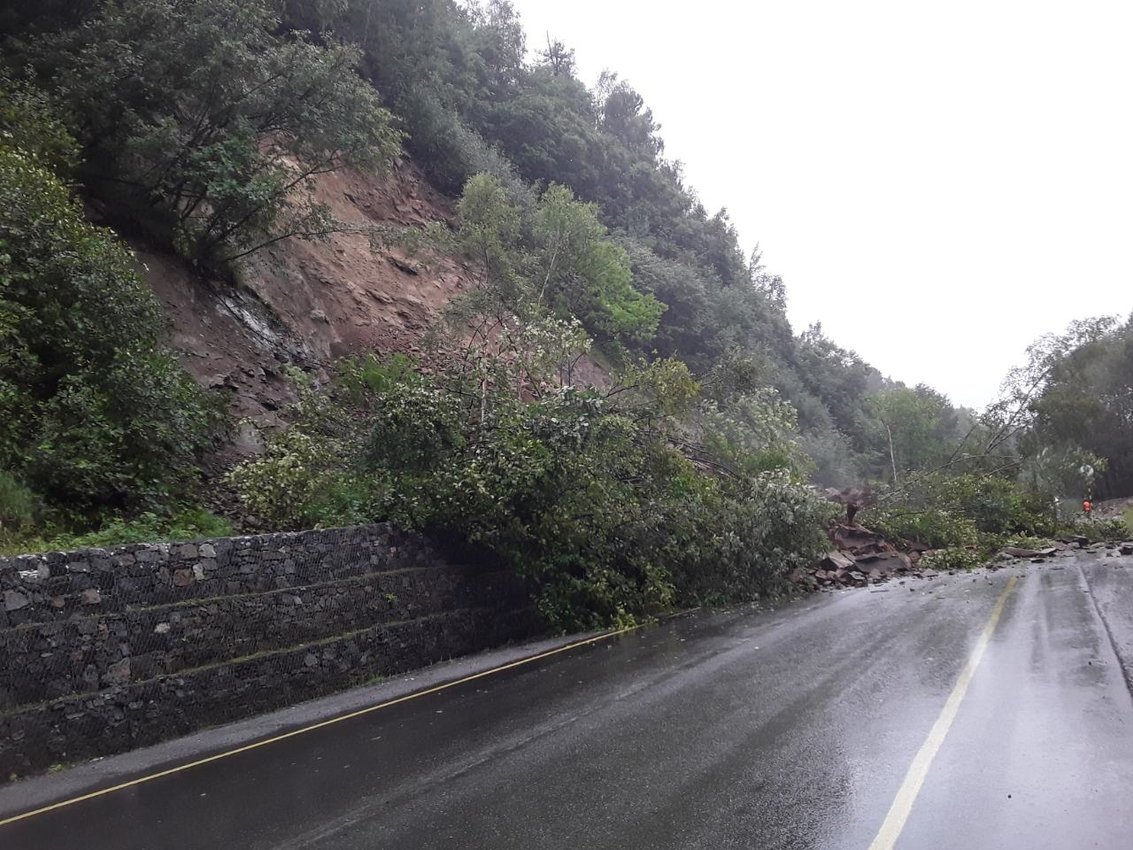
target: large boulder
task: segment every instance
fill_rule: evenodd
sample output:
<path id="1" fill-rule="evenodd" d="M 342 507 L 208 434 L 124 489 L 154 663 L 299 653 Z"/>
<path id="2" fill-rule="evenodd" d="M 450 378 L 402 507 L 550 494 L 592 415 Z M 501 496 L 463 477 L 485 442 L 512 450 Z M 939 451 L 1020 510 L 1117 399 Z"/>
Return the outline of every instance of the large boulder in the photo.
<path id="1" fill-rule="evenodd" d="M 829 532 L 830 539 L 837 549 L 857 555 L 869 552 L 879 552 L 894 551 L 894 547 L 879 534 L 861 526 L 836 525 Z"/>
<path id="2" fill-rule="evenodd" d="M 854 560 L 858 566 L 871 574 L 874 570 L 883 575 L 907 572 L 911 571 L 913 565 L 909 556 L 899 552 L 881 552 L 879 553 L 868 553 L 856 556 Z"/>
<path id="3" fill-rule="evenodd" d="M 845 570 L 852 569 L 855 564 L 855 559 L 840 551 L 831 551 L 826 554 L 819 564 L 817 568 L 829 571 L 842 569 Z"/>
<path id="4" fill-rule="evenodd" d="M 1054 548 L 1037 549 L 1020 547 L 1004 547 L 1001 552 L 1014 558 L 1043 558 L 1052 556 L 1058 551 Z"/>

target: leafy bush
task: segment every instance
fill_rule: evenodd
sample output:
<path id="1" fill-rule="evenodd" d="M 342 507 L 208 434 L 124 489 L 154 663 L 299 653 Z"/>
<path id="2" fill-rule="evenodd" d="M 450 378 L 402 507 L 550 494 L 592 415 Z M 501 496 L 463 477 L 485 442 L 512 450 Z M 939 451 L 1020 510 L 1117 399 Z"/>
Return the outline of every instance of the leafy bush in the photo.
<path id="1" fill-rule="evenodd" d="M 374 506 L 380 503 L 371 479 L 353 475 L 341 467 L 341 457 L 334 452 L 330 442 L 291 428 L 272 436 L 263 456 L 239 466 L 228 475 L 228 483 L 240 492 L 247 507 L 271 527 L 289 530 L 364 522 L 373 517 Z"/>
<path id="2" fill-rule="evenodd" d="M 1014 480 L 994 475 L 964 474 L 964 475 L 936 477 L 930 485 L 939 503 L 946 508 L 970 519 L 980 531 L 994 533 L 1028 534 L 1038 536 L 1050 536 L 1057 532 L 1057 521 L 1053 513 L 1052 500 L 1048 495 L 1026 490 Z"/>
<path id="3" fill-rule="evenodd" d="M 246 506 L 271 527 L 290 530 L 365 522 L 380 513 L 385 502 L 385 482 L 378 476 L 366 474 L 359 462 L 370 439 L 374 409 L 373 400 L 413 377 L 406 358 L 400 355 L 383 364 L 372 357 L 348 358 L 339 362 L 333 385 L 320 391 L 303 372 L 290 373 L 297 395 L 292 424 L 269 436 L 264 455 L 236 466 L 225 479 L 241 495 Z"/>
<path id="4" fill-rule="evenodd" d="M 915 510 L 897 507 L 869 508 L 861 520 L 890 540 L 907 540 L 920 543 L 933 548 L 942 548 L 972 545 L 979 540 L 979 531 L 975 523 L 969 518 L 957 515 L 945 510 L 932 508 Z"/>
<path id="5" fill-rule="evenodd" d="M 455 246 L 485 267 L 485 293 L 497 299 L 510 312 L 536 315 L 547 306 L 562 320 L 576 318 L 591 331 L 607 339 L 646 340 L 652 337 L 665 307 L 654 296 L 635 289 L 627 252 L 613 241 L 599 219 L 596 205 L 580 202 L 563 186 L 553 185 L 546 189 L 533 210 L 524 209 L 500 178 L 484 173 L 473 176 L 466 184 L 459 203 Z"/>
<path id="6" fill-rule="evenodd" d="M 488 174 L 503 183 L 513 197 L 526 194 L 531 191 L 515 172 L 515 168 L 507 158 L 462 120 L 455 109 L 442 105 L 434 94 L 419 86 L 407 96 L 399 99 L 393 106 L 406 129 L 405 147 L 422 167 L 434 186 L 451 195 L 458 195 L 469 179 L 478 174 Z"/>
<path id="7" fill-rule="evenodd" d="M 154 229 L 190 258 L 227 261 L 289 234 L 319 236 L 334 227 L 327 209 L 312 198 L 310 177 L 349 165 L 369 167 L 387 164 L 400 150 L 400 138 L 373 88 L 355 73 L 359 51 L 332 41 L 317 43 L 301 32 L 282 33 L 278 5 L 267 0 L 126 0 L 102 5 L 99 13 L 76 27 L 35 41 L 26 58 L 75 114 L 93 167 L 86 175 L 88 184 L 103 197 L 123 203 L 143 227 Z"/>
<path id="8" fill-rule="evenodd" d="M 34 519 L 38 509 L 38 500 L 34 493 L 6 472 L 0 470 L 0 533 L 11 534 L 30 524 Z"/>
<path id="9" fill-rule="evenodd" d="M 79 146 L 66 127 L 66 121 L 46 94 L 27 84 L 11 80 L 0 69 L 0 143 L 18 150 L 44 168 L 62 177 L 70 175 L 77 167 L 79 160 Z"/>
<path id="10" fill-rule="evenodd" d="M 30 155 L 0 139 L 0 467 L 19 477 L 53 511 L 81 523 L 96 523 L 101 515 L 136 511 L 169 503 L 185 493 L 197 476 L 196 452 L 204 446 L 215 417 L 207 400 L 160 341 L 164 320 L 154 297 L 138 278 L 131 255 L 110 232 L 90 225 L 65 186 Z"/>
<path id="11" fill-rule="evenodd" d="M 1127 540 L 1130 535 L 1130 530 L 1122 519 L 1089 519 L 1082 517 L 1071 524 L 1069 530 L 1074 534 L 1086 537 L 1092 542 Z"/>
<path id="12" fill-rule="evenodd" d="M 862 521 L 888 536 L 920 542 L 933 547 L 952 547 L 984 544 L 989 535 L 1021 535 L 1049 537 L 1058 533 L 1059 526 L 1048 497 L 1026 490 L 1014 481 L 1003 477 L 970 473 L 957 475 L 935 474 L 922 476 L 903 487 L 881 491 L 876 505 L 862 515 Z"/>
<path id="13" fill-rule="evenodd" d="M 821 530 L 830 520 L 831 506 L 792 479 L 785 470 L 761 473 L 749 479 L 717 482 L 706 499 L 694 505 L 688 516 L 693 523 L 669 545 L 677 544 L 673 562 L 680 599 L 705 605 L 772 596 L 787 590 L 787 577 L 793 569 L 810 567 L 829 544 Z"/>

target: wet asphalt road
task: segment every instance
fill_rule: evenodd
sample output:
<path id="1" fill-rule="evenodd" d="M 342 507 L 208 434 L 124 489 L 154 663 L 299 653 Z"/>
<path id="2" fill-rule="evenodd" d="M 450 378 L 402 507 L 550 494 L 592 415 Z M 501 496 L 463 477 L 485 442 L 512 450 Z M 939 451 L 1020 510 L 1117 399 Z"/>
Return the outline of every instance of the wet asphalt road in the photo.
<path id="1" fill-rule="evenodd" d="M 897 848 L 1130 848 L 1133 844 L 1133 706 L 1119 657 L 1133 652 L 1133 558 L 1083 555 L 1035 565 L 822 595 L 770 613 L 735 612 L 694 615 L 498 674 L 226 759 L 0 827 L 1 850 L 277 849 L 547 848 L 869 848 L 1010 578 L 1018 576 L 980 664 L 913 804 Z"/>

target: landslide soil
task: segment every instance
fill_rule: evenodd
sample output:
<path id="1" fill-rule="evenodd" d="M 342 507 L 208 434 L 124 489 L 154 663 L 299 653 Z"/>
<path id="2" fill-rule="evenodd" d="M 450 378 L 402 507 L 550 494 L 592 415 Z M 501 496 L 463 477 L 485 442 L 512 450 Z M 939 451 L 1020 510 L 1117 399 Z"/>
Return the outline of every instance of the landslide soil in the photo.
<path id="1" fill-rule="evenodd" d="M 282 369 L 291 363 L 320 375 L 334 358 L 359 353 L 420 352 L 422 336 L 449 299 L 477 283 L 475 271 L 457 258 L 416 258 L 397 248 L 372 250 L 367 233 L 340 233 L 321 240 L 288 239 L 253 255 L 242 270 L 239 285 L 199 277 L 178 258 L 142 245 L 134 245 L 145 277 L 171 318 L 171 342 L 182 355 L 185 366 L 204 386 L 231 391 L 231 412 L 260 426 L 274 424 L 292 395 Z M 384 178 L 348 170 L 321 176 L 315 186 L 315 197 L 346 225 L 415 228 L 452 218 L 452 202 L 433 189 L 414 165 L 405 162 Z"/>

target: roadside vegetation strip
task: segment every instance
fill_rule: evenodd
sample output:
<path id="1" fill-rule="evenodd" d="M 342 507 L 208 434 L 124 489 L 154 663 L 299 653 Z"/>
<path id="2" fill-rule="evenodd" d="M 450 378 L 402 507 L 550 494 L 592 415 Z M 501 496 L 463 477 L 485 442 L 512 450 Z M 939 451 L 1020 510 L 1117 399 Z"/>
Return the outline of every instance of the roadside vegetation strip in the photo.
<path id="1" fill-rule="evenodd" d="M 1008 580 L 993 609 L 986 625 L 979 637 L 942 710 L 909 768 L 883 823 L 869 850 L 892 850 L 904 827 L 933 761 L 943 743 L 1000 619 L 1007 601 L 1017 582 L 1017 578 L 1013 575 Z"/>
<path id="2" fill-rule="evenodd" d="M 183 772 L 242 753 L 257 749 L 406 702 L 451 689 L 464 684 L 573 650 L 614 638 L 639 629 L 641 625 L 634 625 L 576 641 L 495 667 L 382 702 L 264 739 L 110 786 L 83 794 L 0 820 L 2 827 L 75 804 L 107 795 L 155 780 Z"/>

